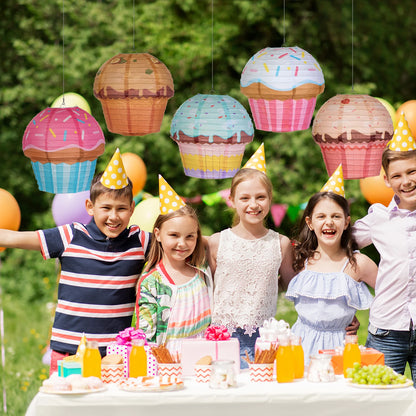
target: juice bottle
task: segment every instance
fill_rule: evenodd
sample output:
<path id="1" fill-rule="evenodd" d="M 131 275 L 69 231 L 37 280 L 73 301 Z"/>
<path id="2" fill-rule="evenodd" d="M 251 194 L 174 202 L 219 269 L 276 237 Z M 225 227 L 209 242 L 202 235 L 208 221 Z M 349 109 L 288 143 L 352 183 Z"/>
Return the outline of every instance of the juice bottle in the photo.
<path id="1" fill-rule="evenodd" d="M 295 369 L 294 368 L 294 355 L 292 350 L 292 346 L 290 345 L 290 341 L 289 337 L 285 336 L 279 336 L 279 345 L 278 349 L 276 353 L 276 378 L 278 382 L 283 383 L 289 382 L 293 382 L 294 378 Z"/>
<path id="2" fill-rule="evenodd" d="M 137 378 L 138 377 L 147 376 L 147 355 L 144 346 L 144 340 L 132 340 L 132 347 L 129 358 L 129 377 Z"/>
<path id="3" fill-rule="evenodd" d="M 343 365 L 344 377 L 346 377 L 346 370 L 353 367 L 354 363 L 359 362 L 361 365 L 361 355 L 358 344 L 358 339 L 357 335 L 345 335 L 345 345 L 343 353 Z"/>
<path id="4" fill-rule="evenodd" d="M 95 341 L 87 341 L 83 359 L 82 374 L 83 377 L 88 377 L 93 376 L 101 378 L 101 356 L 98 347 L 98 343 Z"/>
<path id="5" fill-rule="evenodd" d="M 303 348 L 301 342 L 301 337 L 300 337 L 296 335 L 291 335 L 290 339 L 290 343 L 291 343 L 294 360 L 294 370 L 295 374 L 294 375 L 295 379 L 304 377 L 304 353 Z"/>

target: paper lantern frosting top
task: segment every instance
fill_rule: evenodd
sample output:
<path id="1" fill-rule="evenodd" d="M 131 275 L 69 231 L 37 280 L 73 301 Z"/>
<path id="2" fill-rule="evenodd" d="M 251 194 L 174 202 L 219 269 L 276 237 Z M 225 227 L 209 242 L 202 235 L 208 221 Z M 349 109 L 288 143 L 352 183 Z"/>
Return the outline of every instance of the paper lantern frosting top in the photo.
<path id="1" fill-rule="evenodd" d="M 240 88 L 243 94 L 248 97 L 256 128 L 263 130 L 277 132 L 303 130 L 309 128 L 316 102 L 316 96 L 323 92 L 325 86 L 323 73 L 318 63 L 313 56 L 301 48 L 295 47 L 267 47 L 256 53 L 246 64 L 242 72 L 240 82 Z"/>
<path id="2" fill-rule="evenodd" d="M 240 167 L 246 144 L 252 141 L 254 133 L 253 125 L 250 117 L 244 107 L 235 99 L 227 95 L 219 95 L 197 94 L 184 102 L 175 113 L 171 125 L 171 138 L 177 142 L 180 151 L 185 174 L 192 177 L 217 179 L 233 177 Z"/>
<path id="3" fill-rule="evenodd" d="M 66 107 L 64 108 L 46 108 L 35 116 L 27 126 L 23 136 L 22 145 L 24 155 L 31 159 L 33 168 L 40 190 L 55 193 L 72 193 L 88 190 L 95 168 L 97 158 L 104 152 L 105 140 L 102 130 L 96 120 L 87 112 L 78 107 Z"/>
<path id="4" fill-rule="evenodd" d="M 100 100 L 108 129 L 115 133 L 126 135 L 142 135 L 159 131 L 168 100 L 174 95 L 174 86 L 172 76 L 165 64 L 155 57 L 147 53 L 137 53 L 125 54 L 121 53 L 111 58 L 101 66 L 96 75 L 93 89 L 95 97 Z"/>

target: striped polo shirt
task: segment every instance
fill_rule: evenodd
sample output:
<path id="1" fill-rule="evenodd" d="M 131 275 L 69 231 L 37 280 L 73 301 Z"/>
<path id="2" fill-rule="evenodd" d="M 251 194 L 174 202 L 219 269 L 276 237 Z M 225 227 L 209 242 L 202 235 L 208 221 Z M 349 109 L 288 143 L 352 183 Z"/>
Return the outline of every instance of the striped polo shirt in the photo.
<path id="1" fill-rule="evenodd" d="M 38 231 L 42 254 L 45 259 L 59 258 L 61 265 L 57 306 L 52 330 L 50 346 L 52 350 L 75 354 L 83 332 L 88 340 L 94 340 L 98 342 L 102 355 L 105 354 L 106 347 L 120 331 L 130 326 L 135 305 L 136 295 L 136 284 L 142 270 L 151 235 L 136 226 L 131 226 L 114 238 L 108 238 L 101 232 L 93 220 L 87 225 L 76 223 Z"/>

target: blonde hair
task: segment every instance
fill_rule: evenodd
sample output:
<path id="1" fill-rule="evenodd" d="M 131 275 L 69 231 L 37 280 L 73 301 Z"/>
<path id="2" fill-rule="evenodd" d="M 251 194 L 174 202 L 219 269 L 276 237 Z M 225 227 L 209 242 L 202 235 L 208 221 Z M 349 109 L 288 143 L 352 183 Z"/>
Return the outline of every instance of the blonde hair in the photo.
<path id="1" fill-rule="evenodd" d="M 197 239 L 195 248 L 193 252 L 187 260 L 190 265 L 198 267 L 202 266 L 205 261 L 205 248 L 203 243 L 201 229 L 197 215 L 195 211 L 192 207 L 186 205 L 177 210 L 164 215 L 160 214 L 157 218 L 154 225 L 153 232 L 155 228 L 161 229 L 164 223 L 173 218 L 187 216 L 195 220 L 197 227 Z M 153 235 L 147 259 L 147 263 L 144 269 L 144 273 L 155 267 L 163 258 L 163 249 L 161 244 Z"/>
<path id="2" fill-rule="evenodd" d="M 387 146 L 384 150 L 382 156 L 382 166 L 387 176 L 388 174 L 388 169 L 391 162 L 396 160 L 415 159 L 415 164 L 416 162 L 416 150 L 402 151 L 398 151 L 392 150 Z"/>
<path id="3" fill-rule="evenodd" d="M 270 180 L 266 174 L 256 169 L 248 168 L 244 168 L 239 170 L 232 180 L 230 190 L 230 199 L 234 200 L 237 186 L 243 182 L 249 180 L 254 179 L 258 179 L 262 184 L 266 190 L 271 204 L 272 200 L 272 192 L 273 188 Z M 239 223 L 240 219 L 235 211 L 233 221 L 233 227 Z"/>

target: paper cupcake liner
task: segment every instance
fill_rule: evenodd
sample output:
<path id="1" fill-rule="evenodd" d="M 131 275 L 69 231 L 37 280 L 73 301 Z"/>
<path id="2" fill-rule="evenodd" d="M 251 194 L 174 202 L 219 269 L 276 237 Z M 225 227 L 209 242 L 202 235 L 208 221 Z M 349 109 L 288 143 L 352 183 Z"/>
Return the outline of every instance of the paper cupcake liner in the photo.
<path id="1" fill-rule="evenodd" d="M 240 168 L 245 148 L 245 144 L 204 144 L 184 143 L 178 142 L 179 148 L 184 169 L 185 175 L 205 179 L 217 179 L 230 178 L 234 176 Z"/>
<path id="2" fill-rule="evenodd" d="M 325 165 L 329 176 L 334 172 L 342 162 L 342 166 L 344 179 L 357 179 L 380 175 L 382 154 L 387 142 L 384 140 L 380 140 L 369 143 L 351 144 L 339 143 L 337 144 L 319 143 L 322 153 Z"/>
<path id="3" fill-rule="evenodd" d="M 273 363 L 269 364 L 249 364 L 250 381 L 253 382 L 269 382 L 273 381 Z"/>
<path id="4" fill-rule="evenodd" d="M 57 164 L 49 163 L 43 164 L 39 162 L 31 162 L 35 177 L 37 181 L 39 189 L 42 191 L 53 193 L 76 193 L 89 190 L 94 175 L 96 164 L 96 160 L 92 161 L 86 161 L 73 164 L 72 165 L 63 163 Z"/>
<path id="5" fill-rule="evenodd" d="M 158 363 L 158 375 L 161 376 L 168 376 L 175 377 L 179 379 L 183 378 L 182 377 L 182 364 L 180 363 Z"/>
<path id="6" fill-rule="evenodd" d="M 114 133 L 131 136 L 140 135 L 144 135 L 152 133 L 159 132 L 168 100 L 166 97 L 150 97 L 146 98 L 105 99 L 100 99 L 106 123 L 108 130 Z"/>
<path id="7" fill-rule="evenodd" d="M 255 124 L 256 128 L 260 130 L 278 132 L 296 131 L 308 129 L 311 123 L 312 118 L 316 103 L 316 97 L 308 99 L 297 99 L 281 100 L 249 99 L 249 103 Z"/>

